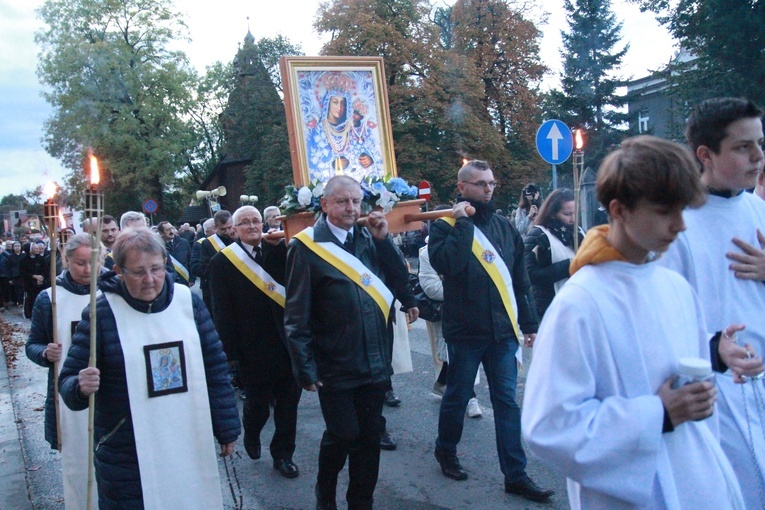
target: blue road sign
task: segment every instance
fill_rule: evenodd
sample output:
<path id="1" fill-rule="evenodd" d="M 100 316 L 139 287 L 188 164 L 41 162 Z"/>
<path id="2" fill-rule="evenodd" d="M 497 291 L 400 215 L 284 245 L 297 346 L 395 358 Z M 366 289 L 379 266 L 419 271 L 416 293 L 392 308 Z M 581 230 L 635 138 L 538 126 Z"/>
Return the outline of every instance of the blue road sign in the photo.
<path id="1" fill-rule="evenodd" d="M 573 148 L 573 138 L 571 130 L 562 122 L 558 120 L 548 120 L 541 125 L 537 132 L 536 139 L 536 147 L 539 154 L 547 163 L 555 165 L 565 162 L 571 155 Z"/>
<path id="2" fill-rule="evenodd" d="M 150 198 L 150 199 L 145 200 L 143 203 L 143 208 L 144 212 L 148 214 L 152 214 L 156 213 L 159 207 L 159 206 L 156 200 Z"/>

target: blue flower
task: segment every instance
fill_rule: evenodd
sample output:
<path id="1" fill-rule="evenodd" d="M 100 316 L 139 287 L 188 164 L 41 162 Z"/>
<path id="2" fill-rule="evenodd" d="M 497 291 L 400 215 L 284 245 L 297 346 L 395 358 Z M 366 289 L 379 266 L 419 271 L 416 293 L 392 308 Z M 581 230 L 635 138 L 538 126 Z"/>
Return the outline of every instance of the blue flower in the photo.
<path id="1" fill-rule="evenodd" d="M 395 177 L 388 180 L 388 188 L 393 192 L 399 195 L 406 194 L 408 193 L 409 187 L 407 183 L 401 178 Z"/>

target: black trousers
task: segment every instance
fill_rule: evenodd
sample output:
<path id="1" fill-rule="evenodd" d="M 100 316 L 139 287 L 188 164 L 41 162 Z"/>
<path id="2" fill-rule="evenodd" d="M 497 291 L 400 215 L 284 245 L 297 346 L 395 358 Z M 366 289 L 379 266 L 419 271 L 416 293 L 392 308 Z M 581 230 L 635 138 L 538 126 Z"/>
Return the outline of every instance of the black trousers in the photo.
<path id="1" fill-rule="evenodd" d="M 272 395 L 274 399 L 274 419 L 275 431 L 270 444 L 270 452 L 273 459 L 282 459 L 291 460 L 295 449 L 297 410 L 302 390 L 296 383 L 292 376 L 286 376 L 267 384 L 245 385 L 244 389 L 246 397 L 243 406 L 244 443 L 260 443 L 260 434 L 270 415 L 269 402 Z"/>
<path id="2" fill-rule="evenodd" d="M 369 384 L 346 390 L 333 390 L 319 389 L 319 400 L 326 427 L 320 446 L 316 496 L 323 501 L 335 501 L 338 474 L 343 468 L 347 458 L 349 462 L 349 485 L 346 497 L 349 510 L 372 509 L 374 491 L 378 478 L 380 454 L 380 437 L 382 433 L 382 412 L 384 396 L 384 385 Z"/>

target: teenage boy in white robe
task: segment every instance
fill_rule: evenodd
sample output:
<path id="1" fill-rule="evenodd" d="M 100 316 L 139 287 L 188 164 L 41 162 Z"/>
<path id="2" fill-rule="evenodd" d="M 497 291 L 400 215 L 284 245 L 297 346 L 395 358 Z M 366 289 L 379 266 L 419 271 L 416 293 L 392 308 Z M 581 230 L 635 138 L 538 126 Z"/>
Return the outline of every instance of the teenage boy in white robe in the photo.
<path id="1" fill-rule="evenodd" d="M 745 358 L 748 354 L 758 360 L 765 350 L 765 322 L 762 317 L 765 306 L 765 253 L 762 249 L 765 238 L 761 233 L 765 227 L 765 201 L 743 190 L 754 187 L 765 162 L 762 147 L 763 141 L 762 110 L 750 101 L 736 98 L 714 98 L 693 107 L 686 126 L 686 139 L 702 168 L 701 181 L 709 193 L 707 203 L 699 209 L 686 211 L 683 216 L 687 227 L 662 260 L 662 264 L 679 272 L 691 285 L 697 293 L 704 312 L 707 333 L 721 332 L 729 322 L 744 323 L 748 327 L 737 335 Z M 740 386 L 736 366 L 730 371 L 717 378 L 721 444 L 735 470 L 748 508 L 765 509 L 765 435 L 763 430 L 765 414 L 765 387 L 762 380 L 751 380 Z"/>
<path id="2" fill-rule="evenodd" d="M 675 143 L 644 135 L 626 141 L 601 164 L 597 181 L 597 199 L 608 208 L 611 223 L 591 229 L 571 265 L 572 277 L 556 296 L 542 321 L 526 386 L 521 427 L 530 450 L 566 477 L 571 508 L 623 509 L 632 508 L 743 508 L 741 493 L 731 467 L 719 445 L 715 412 L 716 390 L 713 382 L 695 382 L 673 390 L 680 357 L 710 358 L 710 345 L 698 299 L 685 279 L 653 262 L 685 228 L 682 213 L 686 205 L 698 206 L 705 199 L 697 169 L 688 151 Z M 738 348 L 729 338 L 719 341 L 720 356 L 732 363 Z M 744 327 L 732 323 L 726 330 L 730 336 Z"/>

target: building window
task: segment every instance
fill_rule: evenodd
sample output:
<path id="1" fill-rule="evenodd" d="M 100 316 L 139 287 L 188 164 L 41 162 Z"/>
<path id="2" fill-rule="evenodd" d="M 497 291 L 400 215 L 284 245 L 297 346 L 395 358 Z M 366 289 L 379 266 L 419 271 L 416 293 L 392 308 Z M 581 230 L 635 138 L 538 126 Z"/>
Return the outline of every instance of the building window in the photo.
<path id="1" fill-rule="evenodd" d="M 641 134 L 648 132 L 649 128 L 649 116 L 647 111 L 640 111 L 638 115 L 638 132 Z"/>

